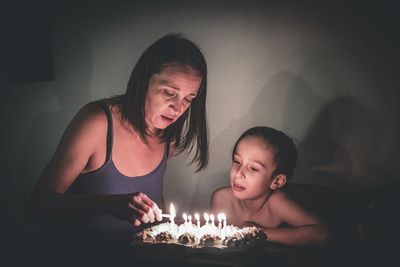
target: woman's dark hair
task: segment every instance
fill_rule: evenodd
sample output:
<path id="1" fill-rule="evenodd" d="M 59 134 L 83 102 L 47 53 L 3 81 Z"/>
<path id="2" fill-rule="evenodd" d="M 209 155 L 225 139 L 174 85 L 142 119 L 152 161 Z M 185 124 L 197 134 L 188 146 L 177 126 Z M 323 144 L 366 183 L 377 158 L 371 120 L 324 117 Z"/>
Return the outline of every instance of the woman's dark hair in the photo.
<path id="1" fill-rule="evenodd" d="M 244 132 L 235 143 L 232 153 L 232 160 L 234 159 L 234 155 L 236 151 L 238 143 L 244 138 L 248 136 L 252 136 L 262 138 L 267 145 L 271 148 L 274 153 L 273 161 L 276 166 L 276 170 L 274 171 L 273 176 L 281 174 L 285 174 L 288 181 L 293 175 L 297 161 L 298 155 L 297 149 L 292 139 L 282 132 L 278 130 L 268 127 L 263 126 L 259 126 L 248 129 Z"/>
<path id="2" fill-rule="evenodd" d="M 176 64 L 193 69 L 201 78 L 201 82 L 197 97 L 194 98 L 190 106 L 181 116 L 178 120 L 160 132 L 160 139 L 164 142 L 168 143 L 175 142 L 176 149 L 175 153 L 179 154 L 186 150 L 190 153 L 196 141 L 196 151 L 191 163 L 196 162 L 198 166 L 196 172 L 206 167 L 208 162 L 208 144 L 206 116 L 207 70 L 206 62 L 202 53 L 196 45 L 181 34 L 168 34 L 159 39 L 147 48 L 140 57 L 133 70 L 130 77 L 125 94 L 116 97 L 117 103 L 121 105 L 122 119 L 130 122 L 133 127 L 140 135 L 145 142 L 148 135 L 147 128 L 145 121 L 145 101 L 148 89 L 150 79 L 154 74 L 158 74 L 166 67 L 172 64 Z"/>

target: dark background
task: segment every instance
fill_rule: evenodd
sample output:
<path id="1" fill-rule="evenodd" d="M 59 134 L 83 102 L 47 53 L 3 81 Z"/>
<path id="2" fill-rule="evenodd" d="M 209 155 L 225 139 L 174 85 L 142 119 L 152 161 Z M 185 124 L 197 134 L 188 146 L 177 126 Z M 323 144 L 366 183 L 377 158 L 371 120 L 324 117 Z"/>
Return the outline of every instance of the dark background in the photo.
<path id="1" fill-rule="evenodd" d="M 218 1 L 148 1 L 144 4 L 133 1 L 14 1 L 2 8 L 0 55 L 1 136 L 1 198 L 2 226 L 7 240 L 33 246 L 40 237 L 40 227 L 27 221 L 25 210 L 28 198 L 35 181 L 51 156 L 68 122 L 82 105 L 92 100 L 123 92 L 131 70 L 140 53 L 153 41 L 168 32 L 182 31 L 202 47 L 209 66 L 209 96 L 207 105 L 210 131 L 210 167 L 205 171 L 195 175 L 184 157 L 179 157 L 170 163 L 165 186 L 167 200 L 175 200 L 188 210 L 200 209 L 208 205 L 210 193 L 217 187 L 228 184 L 229 154 L 234 141 L 243 130 L 257 124 L 265 124 L 282 129 L 295 138 L 300 154 L 299 166 L 292 182 L 340 186 L 356 185 L 378 187 L 389 187 L 399 182 L 399 127 L 398 123 L 399 105 L 399 21 L 395 1 L 329 1 L 324 3 L 303 1 Z"/>

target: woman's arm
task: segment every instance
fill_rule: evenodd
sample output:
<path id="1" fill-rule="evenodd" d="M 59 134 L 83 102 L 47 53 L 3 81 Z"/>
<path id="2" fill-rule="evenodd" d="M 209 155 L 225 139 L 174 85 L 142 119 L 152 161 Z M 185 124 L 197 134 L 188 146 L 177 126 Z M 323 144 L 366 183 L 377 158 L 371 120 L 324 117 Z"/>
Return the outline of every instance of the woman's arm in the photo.
<path id="1" fill-rule="evenodd" d="M 151 208 L 153 204 L 143 193 L 136 193 L 120 195 L 77 196 L 64 194 L 80 173 L 91 170 L 91 158 L 97 155 L 99 149 L 105 149 L 107 126 L 107 119 L 102 110 L 94 105 L 88 105 L 81 109 L 68 126 L 55 153 L 43 172 L 36 185 L 31 197 L 30 210 L 30 214 L 37 218 L 49 221 L 60 221 L 81 220 L 102 213 L 107 213 L 120 218 L 134 222 L 135 225 L 139 225 L 140 221 L 135 218 L 141 219 L 145 222 L 152 220 L 153 216 L 147 216 L 142 210 L 149 211 L 149 204 Z M 132 203 L 135 209 L 129 207 L 128 203 Z M 100 154 L 104 154 L 104 163 L 106 152 Z"/>
<path id="2" fill-rule="evenodd" d="M 35 187 L 31 197 L 30 210 L 31 214 L 40 218 L 64 220 L 70 218 L 79 219 L 99 213 L 102 205 L 96 205 L 101 199 L 101 197 L 82 197 L 67 195 L 64 194 L 68 188 L 74 181 L 78 175 L 84 171 L 88 164 L 90 159 L 98 147 L 99 141 L 105 139 L 104 133 L 107 128 L 107 122 L 105 116 L 102 116 L 101 110 L 93 105 L 87 105 L 81 109 L 68 126 L 52 158 L 44 170 Z"/>

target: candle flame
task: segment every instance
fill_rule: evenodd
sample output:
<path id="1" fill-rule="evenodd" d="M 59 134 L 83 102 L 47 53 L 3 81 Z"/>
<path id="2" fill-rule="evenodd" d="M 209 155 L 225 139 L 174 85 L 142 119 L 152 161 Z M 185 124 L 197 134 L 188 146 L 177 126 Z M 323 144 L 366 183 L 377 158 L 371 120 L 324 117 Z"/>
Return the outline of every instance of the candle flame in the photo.
<path id="1" fill-rule="evenodd" d="M 226 220 L 226 215 L 223 213 L 221 213 L 221 218 L 222 220 Z"/>
<path id="2" fill-rule="evenodd" d="M 210 216 L 210 220 L 213 221 L 215 220 L 215 217 L 212 213 Z"/>
<path id="3" fill-rule="evenodd" d="M 196 221 L 200 220 L 200 217 L 198 213 L 194 213 L 196 214 L 194 215 L 196 220 L 198 220 Z"/>
<path id="4" fill-rule="evenodd" d="M 220 212 L 217 216 L 218 222 L 221 222 L 223 219 L 223 214 L 221 213 Z"/>
<path id="5" fill-rule="evenodd" d="M 185 213 L 184 212 L 182 216 L 185 222 L 187 221 L 187 214 Z"/>

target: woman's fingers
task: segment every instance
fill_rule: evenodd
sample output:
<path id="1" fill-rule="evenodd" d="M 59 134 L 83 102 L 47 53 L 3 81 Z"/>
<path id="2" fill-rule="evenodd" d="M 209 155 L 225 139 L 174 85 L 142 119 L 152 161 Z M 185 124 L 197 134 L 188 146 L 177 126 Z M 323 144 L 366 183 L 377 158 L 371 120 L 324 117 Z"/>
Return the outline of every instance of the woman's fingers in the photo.
<path id="1" fill-rule="evenodd" d="M 158 205 L 154 202 L 154 206 L 153 204 L 152 209 L 154 213 L 155 217 L 157 221 L 162 221 L 162 211 L 163 210 L 159 209 Z"/>
<path id="2" fill-rule="evenodd" d="M 143 203 L 149 207 L 151 208 L 147 211 L 147 213 L 152 223 L 153 221 L 154 223 L 154 219 L 157 219 L 157 221 L 162 221 L 162 213 L 161 209 L 159 209 L 158 205 L 147 196 L 148 195 L 143 194 L 142 199 Z"/>
<path id="3" fill-rule="evenodd" d="M 148 196 L 143 193 L 137 193 L 139 194 L 135 194 L 132 198 L 132 203 L 130 203 L 130 206 L 133 211 L 133 215 L 137 218 L 139 218 L 143 223 L 154 222 L 156 218 L 159 221 L 163 220 L 162 219 L 161 214 L 161 210 L 160 210 L 155 202 L 151 200 Z"/>
<path id="4" fill-rule="evenodd" d="M 129 203 L 129 207 L 131 210 L 131 214 L 133 218 L 138 219 L 145 223 L 147 223 L 151 220 L 150 219 L 147 215 L 147 213 L 145 213 L 141 207 L 142 206 L 137 207 L 137 203 L 131 204 L 133 203 Z"/>
<path id="5" fill-rule="evenodd" d="M 141 222 L 141 221 L 135 218 L 133 221 L 133 225 L 137 227 L 140 226 Z"/>

